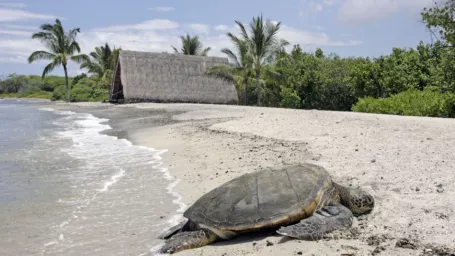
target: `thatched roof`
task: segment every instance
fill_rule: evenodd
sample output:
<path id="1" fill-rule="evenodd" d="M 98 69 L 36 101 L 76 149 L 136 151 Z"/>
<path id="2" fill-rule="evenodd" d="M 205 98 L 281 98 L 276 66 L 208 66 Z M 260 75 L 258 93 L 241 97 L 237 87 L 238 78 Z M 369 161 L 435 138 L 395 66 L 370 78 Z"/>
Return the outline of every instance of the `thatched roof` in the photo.
<path id="1" fill-rule="evenodd" d="M 234 84 L 225 80 L 218 78 L 205 76 L 204 72 L 210 67 L 216 65 L 229 65 L 227 58 L 214 57 L 192 56 L 177 54 L 141 52 L 121 50 L 120 52 L 116 70 L 114 74 L 111 99 L 115 100 L 123 97 L 126 102 L 150 101 L 159 102 L 190 102 L 203 103 L 238 104 L 238 96 Z"/>

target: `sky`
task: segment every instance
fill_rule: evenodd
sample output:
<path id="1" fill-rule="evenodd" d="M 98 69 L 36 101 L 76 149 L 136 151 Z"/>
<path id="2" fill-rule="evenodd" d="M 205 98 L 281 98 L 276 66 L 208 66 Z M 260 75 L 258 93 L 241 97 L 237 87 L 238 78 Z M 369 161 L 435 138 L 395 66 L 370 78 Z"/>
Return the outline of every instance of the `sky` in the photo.
<path id="1" fill-rule="evenodd" d="M 291 45 L 299 44 L 305 51 L 314 51 L 318 46 L 326 53 L 332 52 L 344 57 L 352 56 L 373 57 L 389 54 L 393 47 L 416 47 L 420 41 L 431 43 L 431 37 L 421 20 L 420 13 L 423 8 L 432 4 L 433 0 L 288 0 L 284 1 L 268 0 L 220 0 L 216 1 L 202 0 L 132 0 L 128 1 L 84 0 L 71 1 L 53 0 L 32 0 L 0 2 L 0 76 L 5 76 L 11 73 L 24 74 L 41 74 L 46 62 L 42 61 L 30 64 L 26 60 L 34 50 L 47 50 L 40 41 L 31 38 L 32 33 L 39 31 L 39 26 L 44 23 L 54 23 L 56 18 L 60 19 L 65 29 L 80 28 L 81 32 L 76 38 L 81 46 L 82 53 L 88 54 L 97 46 L 105 45 L 104 43 L 127 50 L 162 52 L 173 52 L 172 45 L 179 49 L 181 45 L 179 37 L 187 34 L 199 36 L 204 47 L 212 47 L 209 56 L 225 56 L 220 51 L 224 47 L 233 48 L 226 34 L 227 32 L 238 33 L 235 21 L 240 21 L 247 26 L 254 16 L 262 15 L 266 19 L 282 22 L 278 36 L 289 41 Z M 69 75 L 76 75 L 83 72 L 76 63 L 69 63 Z M 59 75 L 63 74 L 62 68 L 58 68 L 52 74 Z"/>

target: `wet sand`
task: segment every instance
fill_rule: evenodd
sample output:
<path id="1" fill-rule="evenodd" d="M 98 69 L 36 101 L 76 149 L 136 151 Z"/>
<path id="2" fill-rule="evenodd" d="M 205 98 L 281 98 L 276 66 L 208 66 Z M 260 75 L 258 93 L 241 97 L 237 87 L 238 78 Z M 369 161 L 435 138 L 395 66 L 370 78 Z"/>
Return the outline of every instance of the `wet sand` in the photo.
<path id="1" fill-rule="evenodd" d="M 133 143 L 160 149 L 169 149 L 162 157 L 165 167 L 180 181 L 174 190 L 180 194 L 184 203 L 190 205 L 200 196 L 221 184 L 244 173 L 289 162 L 312 162 L 325 167 L 332 175 L 336 182 L 365 189 L 375 197 L 376 207 L 372 213 L 355 219 L 353 227 L 347 231 L 334 233 L 322 241 L 304 241 L 284 239 L 276 234 L 249 234 L 230 241 L 219 242 L 205 247 L 182 252 L 178 255 L 391 255 L 444 255 L 439 253 L 455 253 L 455 161 L 455 120 L 451 119 L 381 115 L 341 112 L 299 110 L 195 104 L 157 104 L 149 103 L 121 105 L 79 103 L 75 104 L 58 104 L 58 108 L 70 108 L 75 111 L 88 112 L 97 116 L 112 119 L 109 123 L 114 129 L 111 133 L 129 138 Z"/>

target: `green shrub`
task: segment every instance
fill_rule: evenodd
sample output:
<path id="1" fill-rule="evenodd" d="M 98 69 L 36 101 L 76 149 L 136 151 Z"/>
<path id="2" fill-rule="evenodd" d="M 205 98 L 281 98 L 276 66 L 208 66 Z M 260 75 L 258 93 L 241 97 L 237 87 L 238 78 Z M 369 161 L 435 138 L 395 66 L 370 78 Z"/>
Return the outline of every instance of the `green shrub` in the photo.
<path id="1" fill-rule="evenodd" d="M 21 90 L 20 94 L 21 94 L 25 96 L 31 94 L 40 92 L 41 90 L 39 86 L 32 85 L 27 87 L 22 90 Z"/>
<path id="2" fill-rule="evenodd" d="M 24 97 L 33 98 L 37 98 L 48 99 L 52 99 L 53 94 L 52 92 L 44 91 L 38 91 L 40 92 L 36 92 L 31 94 L 29 94 Z"/>
<path id="3" fill-rule="evenodd" d="M 102 101 L 108 99 L 109 94 L 108 90 L 97 87 L 96 86 L 92 88 L 92 87 L 87 86 L 79 84 L 75 85 L 71 91 L 70 97 L 70 101 L 73 102 L 78 102 L 97 101 Z"/>
<path id="4" fill-rule="evenodd" d="M 16 93 L 0 93 L 0 98 L 19 98 L 19 95 Z"/>
<path id="5" fill-rule="evenodd" d="M 72 102 L 76 102 L 89 101 L 91 98 L 92 92 L 92 88 L 91 88 L 87 86 L 79 85 L 75 85 L 72 89 L 70 95 L 70 101 Z"/>
<path id="6" fill-rule="evenodd" d="M 61 85 L 57 87 L 56 87 L 53 92 L 52 95 L 52 100 L 65 100 L 66 94 L 66 87 L 65 85 Z"/>
<path id="7" fill-rule="evenodd" d="M 286 108 L 299 108 L 301 103 L 301 99 L 297 94 L 295 91 L 290 88 L 287 88 L 283 86 L 282 88 L 281 95 L 282 99 L 280 103 L 280 106 Z"/>
<path id="8" fill-rule="evenodd" d="M 89 101 L 101 101 L 108 100 L 109 98 L 109 91 L 107 89 L 99 88 L 94 88 L 92 92 L 91 100 Z"/>
<path id="9" fill-rule="evenodd" d="M 455 117 L 455 94 L 451 93 L 441 93 L 433 87 L 430 87 L 422 91 L 416 89 L 412 89 L 404 92 L 393 95 L 389 98 L 377 99 L 370 97 L 361 98 L 358 102 L 352 109 L 355 112 L 377 113 L 382 114 L 404 115 L 409 116 L 419 116 L 442 117 Z"/>

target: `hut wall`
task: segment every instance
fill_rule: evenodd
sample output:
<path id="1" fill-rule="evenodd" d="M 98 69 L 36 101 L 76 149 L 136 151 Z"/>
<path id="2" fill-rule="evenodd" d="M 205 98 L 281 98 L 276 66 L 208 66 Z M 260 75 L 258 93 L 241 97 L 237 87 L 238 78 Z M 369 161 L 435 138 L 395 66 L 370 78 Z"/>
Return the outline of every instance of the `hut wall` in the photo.
<path id="1" fill-rule="evenodd" d="M 123 90 L 121 82 L 121 67 L 119 63 L 116 64 L 116 69 L 113 75 L 111 90 L 110 95 L 110 101 L 112 101 L 116 102 L 119 100 L 123 100 Z"/>
<path id="2" fill-rule="evenodd" d="M 146 101 L 169 102 L 190 102 L 205 103 L 238 104 L 238 96 L 234 84 L 225 80 L 204 75 L 205 70 L 210 67 L 216 65 L 228 65 L 228 60 L 225 58 L 213 57 L 191 56 L 175 54 L 121 51 L 119 56 L 121 71 L 121 83 L 123 86 L 123 95 L 126 101 Z"/>

